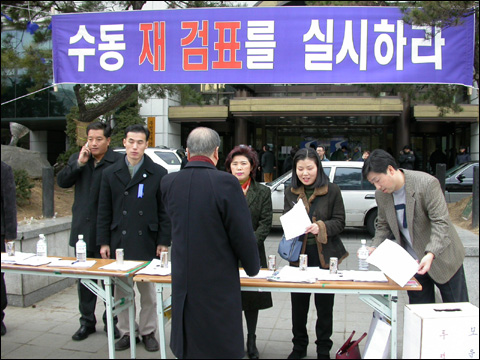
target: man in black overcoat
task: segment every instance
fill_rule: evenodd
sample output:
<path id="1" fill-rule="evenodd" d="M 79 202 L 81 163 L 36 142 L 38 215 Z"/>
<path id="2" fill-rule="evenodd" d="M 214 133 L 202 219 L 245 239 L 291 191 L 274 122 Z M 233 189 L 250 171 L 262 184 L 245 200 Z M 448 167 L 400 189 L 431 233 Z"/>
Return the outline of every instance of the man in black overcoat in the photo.
<path id="1" fill-rule="evenodd" d="M 149 157 L 144 155 L 145 150 L 148 146 L 149 131 L 143 125 L 138 124 L 127 127 L 123 141 L 126 151 L 125 157 L 105 171 L 102 177 L 97 222 L 97 244 L 101 246 L 100 253 L 103 259 L 116 257 L 116 249 L 124 248 L 124 259 L 149 261 L 167 251 L 171 241 L 171 229 L 169 220 L 162 203 L 160 186 L 161 178 L 168 173 L 164 168 L 152 161 Z M 156 295 L 153 283 L 135 283 L 141 296 L 141 309 L 139 317 L 139 325 L 136 329 L 140 335 L 147 351 L 159 351 L 159 345 L 154 333 L 157 329 Z M 123 336 L 115 345 L 115 350 L 124 350 L 130 348 L 129 320 L 127 311 L 123 311 L 118 316 L 118 327 Z M 123 290 L 118 286 L 115 292 L 115 302 L 119 301 L 125 296 Z M 118 279 L 123 282 L 123 277 Z"/>
<path id="2" fill-rule="evenodd" d="M 16 240 L 17 236 L 17 220 L 16 197 L 16 186 L 12 169 L 9 165 L 2 161 L 1 162 L 1 205 L 0 209 L 1 217 L 1 251 L 6 252 L 6 242 Z M 4 278 L 4 274 L 2 271 L 1 276 L 1 307 L 2 311 L 1 318 L 1 336 L 5 335 L 7 331 L 4 322 L 5 313 L 4 312 L 7 306 L 7 296 Z"/>
<path id="3" fill-rule="evenodd" d="M 102 172 L 123 157 L 109 148 L 111 131 L 110 126 L 100 122 L 95 122 L 87 125 L 87 143 L 81 148 L 80 152 L 75 153 L 70 157 L 67 165 L 57 174 L 57 183 L 62 188 L 69 188 L 75 186 L 74 202 L 72 208 L 72 220 L 69 245 L 75 247 L 79 234 L 83 234 L 87 247 L 87 258 L 100 258 L 100 249 L 96 243 L 96 226 L 99 194 Z M 83 340 L 96 331 L 95 327 L 96 323 L 95 311 L 97 296 L 79 281 L 78 286 L 78 293 L 80 317 L 80 327 L 72 337 L 73 340 L 79 341 Z M 106 332 L 106 310 L 103 315 L 104 328 Z M 119 333 L 115 324 L 115 338 L 119 338 Z"/>
<path id="4" fill-rule="evenodd" d="M 257 274 L 260 268 L 258 248 L 246 200 L 237 178 L 230 174 L 216 170 L 220 140 L 218 133 L 208 128 L 196 128 L 190 134 L 187 140 L 187 148 L 189 161 L 182 171 L 165 176 L 162 181 L 162 194 L 165 206 L 172 223 L 172 309 L 171 348 L 176 358 L 241 358 L 245 355 L 242 322 L 242 309 L 238 262 L 240 260 L 247 274 L 253 276 Z"/>

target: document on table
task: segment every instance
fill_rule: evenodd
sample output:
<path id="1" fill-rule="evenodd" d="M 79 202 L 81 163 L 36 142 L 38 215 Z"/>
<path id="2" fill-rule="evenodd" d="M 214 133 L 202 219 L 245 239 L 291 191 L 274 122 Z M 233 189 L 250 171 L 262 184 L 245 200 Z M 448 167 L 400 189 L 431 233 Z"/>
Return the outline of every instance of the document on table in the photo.
<path id="1" fill-rule="evenodd" d="M 36 255 L 33 253 L 25 253 L 17 251 L 16 251 L 14 256 L 9 256 L 8 253 L 1 253 L 1 262 L 6 263 L 12 264 L 16 264 L 19 261 L 21 261 Z"/>
<path id="2" fill-rule="evenodd" d="M 302 283 L 304 282 L 309 283 L 313 283 L 317 281 L 316 274 L 319 267 L 309 267 L 305 270 L 301 270 L 297 267 L 292 267 L 287 265 L 280 270 L 273 273 L 272 276 L 268 277 L 267 280 L 272 281 L 285 282 L 289 282 Z"/>
<path id="3" fill-rule="evenodd" d="M 299 200 L 293 207 L 293 208 L 284 215 L 280 216 L 280 220 L 286 239 L 289 240 L 304 234 L 307 227 L 311 225 L 311 221 L 308 215 L 305 207 L 302 200 Z"/>
<path id="4" fill-rule="evenodd" d="M 408 282 L 416 273 L 418 270 L 418 263 L 406 250 L 396 243 L 388 239 L 387 239 L 380 244 L 380 246 L 367 258 L 367 262 L 377 267 L 399 285 L 399 286 L 404 287 Z"/>
<path id="5" fill-rule="evenodd" d="M 56 261 L 60 260 L 60 258 L 50 257 L 39 257 L 35 255 L 22 260 L 16 262 L 17 265 L 35 266 L 39 266 L 48 264 L 54 261 Z"/>
<path id="6" fill-rule="evenodd" d="M 268 270 L 263 270 L 261 269 L 257 275 L 251 277 L 246 274 L 245 270 L 241 269 L 239 269 L 239 272 L 240 278 L 246 278 L 265 279 L 273 275 L 274 271 Z"/>
<path id="7" fill-rule="evenodd" d="M 80 262 L 75 260 L 67 260 L 59 259 L 61 260 L 53 261 L 46 266 L 57 267 L 80 268 L 89 268 L 95 265 L 96 261 L 94 260 L 88 260 L 84 262 Z"/>
<path id="8" fill-rule="evenodd" d="M 150 263 L 150 264 L 145 267 L 137 272 L 136 271 L 137 276 L 138 274 L 151 275 L 155 275 L 164 276 L 171 275 L 171 262 L 168 262 L 168 267 L 164 268 L 165 267 L 161 267 L 161 261 L 158 259 L 153 259 Z"/>
<path id="9" fill-rule="evenodd" d="M 123 271 L 127 271 L 135 268 L 143 264 L 145 262 L 139 261 L 141 262 L 135 261 L 124 261 L 124 263 L 119 265 L 116 261 L 106 265 L 99 268 L 105 270 Z"/>

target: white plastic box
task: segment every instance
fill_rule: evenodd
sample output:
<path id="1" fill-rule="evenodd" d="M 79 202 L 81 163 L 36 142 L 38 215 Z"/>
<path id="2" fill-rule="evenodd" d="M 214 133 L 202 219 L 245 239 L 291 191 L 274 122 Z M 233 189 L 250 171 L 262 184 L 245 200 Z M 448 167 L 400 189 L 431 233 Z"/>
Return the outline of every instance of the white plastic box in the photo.
<path id="1" fill-rule="evenodd" d="M 445 303 L 433 304 L 405 305 L 404 316 L 403 359 L 479 359 L 479 308 L 471 304 L 465 303 Z"/>

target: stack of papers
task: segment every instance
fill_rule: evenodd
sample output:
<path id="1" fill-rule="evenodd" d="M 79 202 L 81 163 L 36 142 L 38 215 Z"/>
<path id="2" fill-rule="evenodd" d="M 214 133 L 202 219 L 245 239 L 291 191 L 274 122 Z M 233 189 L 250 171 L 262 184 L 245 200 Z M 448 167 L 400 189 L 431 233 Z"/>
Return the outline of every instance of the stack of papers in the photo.
<path id="1" fill-rule="evenodd" d="M 60 260 L 60 258 L 50 257 L 39 257 L 35 255 L 16 262 L 17 265 L 35 266 L 39 266 L 48 264 L 54 261 L 56 261 Z"/>
<path id="2" fill-rule="evenodd" d="M 119 264 L 116 261 L 112 263 L 101 267 L 99 268 L 102 269 L 106 270 L 123 271 L 127 271 L 135 268 L 143 264 L 142 260 L 141 262 L 135 261 L 126 261 L 125 260 L 123 264 Z"/>
<path id="3" fill-rule="evenodd" d="M 136 274 L 153 275 L 166 276 L 171 275 L 171 262 L 168 262 L 168 267 L 161 267 L 161 261 L 158 259 L 153 259 L 148 266 L 145 267 L 137 272 Z"/>
<path id="4" fill-rule="evenodd" d="M 59 259 L 55 261 L 53 261 L 49 264 L 46 266 L 57 267 L 80 268 L 89 268 L 95 265 L 96 261 L 94 260 L 88 260 L 84 262 L 80 262 L 75 260 L 65 260 Z"/>
<path id="5" fill-rule="evenodd" d="M 18 261 L 22 261 L 30 257 L 35 256 L 37 255 L 33 253 L 25 253 L 17 251 L 16 251 L 14 256 L 10 256 L 6 253 L 1 253 L 1 263 L 17 264 Z"/>
<path id="6" fill-rule="evenodd" d="M 245 271 L 246 270 L 240 269 L 239 268 L 239 272 L 240 278 L 262 279 L 266 279 L 271 276 L 273 275 L 274 271 L 268 270 L 263 270 L 261 269 L 257 275 L 252 277 L 248 276 Z"/>
<path id="7" fill-rule="evenodd" d="M 308 267 L 307 270 L 303 271 L 296 267 L 285 266 L 280 270 L 276 272 L 266 279 L 271 281 L 288 282 L 302 282 L 313 283 L 317 281 L 337 281 L 382 282 L 388 282 L 388 280 L 384 274 L 380 271 L 354 271 L 348 270 L 344 271 L 340 271 L 336 274 L 330 274 L 329 270 L 323 269 L 316 267 Z"/>
<path id="8" fill-rule="evenodd" d="M 298 267 L 284 266 L 281 270 L 277 271 L 270 277 L 266 280 L 273 281 L 285 282 L 308 283 L 313 283 L 317 281 L 316 271 L 319 270 L 317 267 L 309 267 L 305 270 L 300 270 Z"/>

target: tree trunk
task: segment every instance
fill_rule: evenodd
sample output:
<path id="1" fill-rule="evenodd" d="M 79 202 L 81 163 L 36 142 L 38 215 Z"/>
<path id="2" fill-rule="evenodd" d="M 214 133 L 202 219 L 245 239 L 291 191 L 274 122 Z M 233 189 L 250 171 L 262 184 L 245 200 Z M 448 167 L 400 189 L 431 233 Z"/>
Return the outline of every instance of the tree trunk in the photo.
<path id="1" fill-rule="evenodd" d="M 80 94 L 80 84 L 76 84 L 74 87 L 74 90 L 79 110 L 79 121 L 88 123 L 93 121 L 102 115 L 122 105 L 133 93 L 137 91 L 138 85 L 127 85 L 118 93 L 110 97 L 100 104 L 92 108 L 87 109 L 87 108 Z"/>

